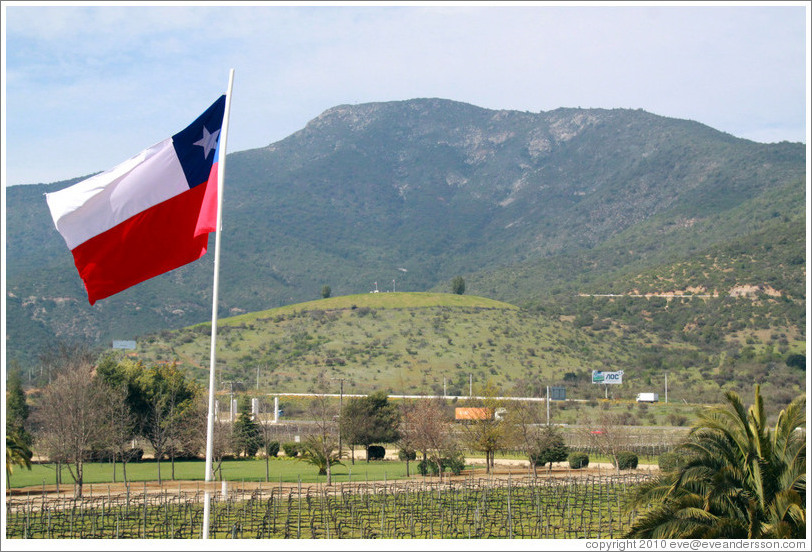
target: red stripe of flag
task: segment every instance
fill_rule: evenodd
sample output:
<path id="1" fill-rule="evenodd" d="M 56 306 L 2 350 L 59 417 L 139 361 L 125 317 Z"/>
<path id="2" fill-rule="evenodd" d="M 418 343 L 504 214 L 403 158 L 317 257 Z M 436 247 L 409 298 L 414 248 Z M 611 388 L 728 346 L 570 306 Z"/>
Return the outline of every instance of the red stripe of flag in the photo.
<path id="1" fill-rule="evenodd" d="M 75 264 L 84 282 L 91 306 L 98 300 L 108 297 L 136 284 L 199 259 L 207 252 L 208 232 L 214 231 L 216 223 L 217 169 L 216 163 L 212 169 L 213 179 L 146 210 L 81 244 L 72 250 Z"/>

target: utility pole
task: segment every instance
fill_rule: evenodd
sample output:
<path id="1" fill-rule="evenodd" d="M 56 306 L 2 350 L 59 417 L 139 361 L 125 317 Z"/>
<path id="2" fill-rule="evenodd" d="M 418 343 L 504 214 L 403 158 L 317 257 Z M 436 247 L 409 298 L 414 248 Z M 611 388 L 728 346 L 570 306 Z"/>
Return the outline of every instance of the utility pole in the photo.
<path id="1" fill-rule="evenodd" d="M 547 420 L 547 424 L 549 427 L 550 423 L 550 390 L 549 386 L 550 385 L 546 386 L 546 398 Z"/>
<path id="2" fill-rule="evenodd" d="M 339 442 L 338 446 L 339 450 L 339 459 L 342 452 L 342 440 L 341 421 L 341 417 L 343 409 L 343 387 L 345 378 L 337 377 L 339 378 L 333 377 L 332 380 L 338 380 L 340 383 L 339 416 L 338 415 L 339 422 L 338 432 L 339 438 Z"/>
<path id="3" fill-rule="evenodd" d="M 666 371 L 665 376 L 665 402 L 667 405 L 668 401 L 668 375 Z"/>
<path id="4" fill-rule="evenodd" d="M 472 374 L 469 374 L 469 398 L 472 398 L 473 395 L 472 390 Z"/>
<path id="5" fill-rule="evenodd" d="M 233 387 L 235 383 L 244 383 L 241 381 L 230 381 L 221 381 L 221 385 L 230 384 L 230 415 L 231 423 L 234 423 L 235 419 L 235 414 L 233 394 Z"/>

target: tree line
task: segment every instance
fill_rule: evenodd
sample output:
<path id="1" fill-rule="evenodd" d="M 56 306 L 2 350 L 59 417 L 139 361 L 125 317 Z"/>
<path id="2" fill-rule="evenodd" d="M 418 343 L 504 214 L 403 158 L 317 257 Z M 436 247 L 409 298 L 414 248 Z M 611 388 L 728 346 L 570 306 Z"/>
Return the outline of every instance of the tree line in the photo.
<path id="1" fill-rule="evenodd" d="M 125 483 L 127 463 L 144 455 L 142 450 L 132 445 L 138 437 L 146 439 L 155 451 L 159 482 L 163 478 L 160 461 L 165 457 L 170 460 L 173 479 L 175 459 L 182 456 L 195 455 L 205 444 L 199 436 L 205 433 L 205 402 L 200 387 L 173 364 L 144 365 L 140 362 L 113 354 L 104 354 L 99 358 L 88 348 L 62 346 L 41 360 L 49 363 L 50 383 L 43 388 L 32 408 L 28 406 L 17 375 L 10 376 L 14 384 L 9 386 L 16 403 L 25 404 L 24 408 L 18 407 L 6 417 L 7 430 L 26 446 L 28 458 L 32 457 L 32 451 L 56 464 L 57 484 L 61 483 L 62 468 L 67 469 L 76 486 L 77 494 L 82 495 L 85 462 L 104 460 L 120 463 Z"/>
<path id="2" fill-rule="evenodd" d="M 7 397 L 7 478 L 15 466 L 30 467 L 33 452 L 55 464 L 58 485 L 65 468 L 81 496 L 86 461 L 112 461 L 114 482 L 120 465 L 123 482 L 127 484 L 127 463 L 143 458 L 144 451 L 134 445 L 140 438 L 148 442 L 154 453 L 159 484 L 166 476 L 162 463 L 169 461 L 169 478 L 175 479 L 175 460 L 201 457 L 206 448 L 207 392 L 174 363 L 146 364 L 118 353 L 104 353 L 99 357 L 84 347 L 61 347 L 48 355 L 50 383 L 41 390 L 32 406 L 28 404 L 18 371 L 10 373 Z M 340 405 L 324 396 L 329 384 L 325 374 L 313 386 L 320 395 L 311 401 L 306 414 L 312 424 L 302 442 L 284 452 L 313 464 L 331 483 L 331 467 L 347 460 L 355 464 L 357 448 L 365 453 L 366 461 L 383 456 L 383 444 L 397 447 L 400 459 L 409 463 L 421 455 L 417 470 L 424 474 L 442 474 L 447 468 L 458 473 L 464 466 L 464 451 L 479 450 L 486 456 L 486 470 L 492 469 L 496 450 L 524 450 L 534 471 L 537 466 L 566 459 L 564 440 L 557 428 L 542 425 L 539 410 L 516 403 L 505 418 L 493 415 L 503 405 L 488 398 L 482 406 L 489 416 L 460 423 L 454 421 L 454 411 L 443 400 L 427 398 L 403 404 L 393 403 L 383 391 L 349 399 Z M 230 455 L 253 457 L 261 451 L 266 459 L 266 476 L 270 470 L 268 460 L 285 448 L 274 440 L 274 425 L 255 419 L 244 401 L 236 420 L 216 423 L 213 439 L 213 470 L 222 478 L 222 460 Z M 484 392 L 495 397 L 499 390 L 489 386 Z"/>

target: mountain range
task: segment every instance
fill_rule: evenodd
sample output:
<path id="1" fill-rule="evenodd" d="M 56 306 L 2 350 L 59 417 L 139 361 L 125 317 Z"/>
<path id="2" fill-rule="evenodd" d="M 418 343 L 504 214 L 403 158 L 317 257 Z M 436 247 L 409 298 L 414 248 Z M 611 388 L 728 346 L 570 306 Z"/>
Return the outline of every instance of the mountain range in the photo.
<path id="1" fill-rule="evenodd" d="M 563 108 L 539 113 L 487 109 L 443 99 L 414 100 L 338 106 L 324 112 L 291 136 L 262 148 L 229 154 L 225 184 L 220 282 L 220 315 L 229 316 L 315 299 L 327 284 L 334 296 L 379 291 L 448 291 L 451 277 L 463 275 L 469 292 L 559 316 L 588 317 L 593 324 L 607 317 L 607 305 L 595 306 L 595 295 L 657 295 L 678 292 L 722 298 L 702 301 L 680 328 L 690 332 L 729 303 L 720 300 L 744 295 L 749 307 L 725 317 L 728 334 L 760 320 L 753 328 L 805 333 L 805 253 L 806 145 L 799 143 L 760 144 L 722 133 L 698 122 L 663 117 L 640 110 Z M 8 187 L 7 197 L 7 357 L 25 366 L 36 362 L 37 355 L 55 341 L 83 340 L 98 344 L 206 321 L 211 317 L 212 255 L 90 306 L 64 242 L 54 229 L 42 193 L 69 186 L 83 177 L 56 183 Z"/>

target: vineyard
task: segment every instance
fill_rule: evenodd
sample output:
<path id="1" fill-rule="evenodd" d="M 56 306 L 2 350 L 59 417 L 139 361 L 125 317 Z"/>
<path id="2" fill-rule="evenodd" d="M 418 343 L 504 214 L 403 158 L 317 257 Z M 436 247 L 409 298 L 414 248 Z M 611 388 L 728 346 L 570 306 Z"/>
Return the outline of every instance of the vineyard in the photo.
<path id="1" fill-rule="evenodd" d="M 213 493 L 209 538 L 360 539 L 528 538 L 537 539 L 619 538 L 630 526 L 636 513 L 625 508 L 626 493 L 649 477 L 643 474 L 613 475 L 602 474 L 546 478 L 518 477 L 466 477 L 441 482 L 436 479 L 366 483 L 350 483 L 331 486 L 292 484 L 235 484 L 224 492 Z M 201 538 L 204 491 L 163 490 L 149 493 L 145 484 L 143 494 L 133 490 L 123 494 L 106 494 L 76 498 L 19 497 L 7 500 L 7 538 L 85 539 L 89 538 L 186 539 Z"/>

